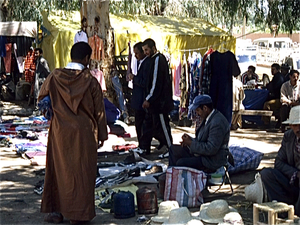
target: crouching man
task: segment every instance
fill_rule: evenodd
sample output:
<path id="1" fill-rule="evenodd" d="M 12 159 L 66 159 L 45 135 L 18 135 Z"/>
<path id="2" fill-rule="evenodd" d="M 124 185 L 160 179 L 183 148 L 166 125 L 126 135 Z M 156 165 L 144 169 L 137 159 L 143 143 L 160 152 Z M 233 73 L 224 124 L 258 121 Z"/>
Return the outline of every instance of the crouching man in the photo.
<path id="1" fill-rule="evenodd" d="M 289 119 L 282 123 L 290 125 L 291 129 L 285 132 L 281 145 L 281 146 L 275 159 L 274 169 L 270 168 L 266 168 L 261 171 L 261 175 L 263 183 L 267 192 L 268 200 L 269 201 L 277 200 L 279 202 L 284 202 L 295 206 L 295 214 L 300 217 L 300 201 L 299 197 L 300 167 L 300 106 L 296 106 L 291 109 L 289 116 Z"/>

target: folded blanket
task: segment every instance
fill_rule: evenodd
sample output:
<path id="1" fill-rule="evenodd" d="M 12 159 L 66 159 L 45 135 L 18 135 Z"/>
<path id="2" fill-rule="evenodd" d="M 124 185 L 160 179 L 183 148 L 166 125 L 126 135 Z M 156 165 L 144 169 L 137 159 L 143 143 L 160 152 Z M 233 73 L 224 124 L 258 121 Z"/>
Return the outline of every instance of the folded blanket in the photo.
<path id="1" fill-rule="evenodd" d="M 51 119 L 53 115 L 53 111 L 52 109 L 50 96 L 49 95 L 45 97 L 40 101 L 38 103 L 39 112 L 40 110 L 44 115 L 47 120 L 51 120 Z"/>

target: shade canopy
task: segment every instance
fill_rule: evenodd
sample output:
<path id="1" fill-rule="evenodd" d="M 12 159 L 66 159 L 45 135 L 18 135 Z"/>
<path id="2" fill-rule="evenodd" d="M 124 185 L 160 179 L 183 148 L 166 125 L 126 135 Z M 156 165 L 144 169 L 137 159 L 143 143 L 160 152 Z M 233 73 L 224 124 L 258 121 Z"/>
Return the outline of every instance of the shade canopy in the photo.
<path id="1" fill-rule="evenodd" d="M 16 22 L 12 21 L 14 22 L 0 22 L 0 36 L 24 36 L 34 38 L 36 38 L 37 32 L 37 22 Z"/>
<path id="2" fill-rule="evenodd" d="M 124 56 L 128 54 L 128 42 L 131 41 L 132 45 L 147 38 L 152 38 L 156 43 L 157 49 L 162 52 L 167 51 L 175 56 L 181 55 L 185 52 L 196 50 L 203 55 L 209 47 L 211 47 L 222 52 L 226 50 L 235 51 L 235 45 L 236 39 L 225 31 L 201 19 L 193 18 L 173 18 L 158 16 L 145 16 L 117 15 L 109 14 L 111 26 L 114 30 L 115 38 L 115 55 L 120 55 L 121 52 Z M 43 40 L 41 46 L 44 52 L 44 56 L 48 61 L 51 70 L 57 67 L 65 67 L 70 60 L 70 50 L 74 42 L 74 36 L 80 29 L 80 20 L 81 22 L 80 12 L 71 12 L 55 11 L 57 12 L 43 13 L 43 26 L 50 32 Z"/>
<path id="3" fill-rule="evenodd" d="M 174 55 L 181 54 L 185 51 L 191 51 L 195 49 L 202 54 L 203 54 L 211 47 L 222 52 L 228 50 L 235 51 L 235 45 L 236 39 L 226 32 L 210 23 L 198 18 L 174 18 L 158 16 L 145 16 L 117 15 L 110 15 L 111 26 L 114 28 L 116 40 L 116 55 L 119 55 L 122 50 L 126 49 L 123 54 L 129 54 L 126 48 L 129 40 L 133 43 L 144 40 L 147 38 L 152 38 L 156 43 L 157 49 L 161 51 L 168 50 L 169 53 Z"/>

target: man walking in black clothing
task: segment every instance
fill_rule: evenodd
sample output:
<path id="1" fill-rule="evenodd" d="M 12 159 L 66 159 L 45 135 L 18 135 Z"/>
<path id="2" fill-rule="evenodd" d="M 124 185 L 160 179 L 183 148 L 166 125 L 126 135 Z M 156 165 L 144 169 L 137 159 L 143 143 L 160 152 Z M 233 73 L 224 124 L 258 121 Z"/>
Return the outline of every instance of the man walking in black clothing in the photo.
<path id="1" fill-rule="evenodd" d="M 153 129 L 155 133 L 155 138 L 158 139 L 161 145 L 165 145 L 169 148 L 172 144 L 172 140 L 170 124 L 169 113 L 173 108 L 172 91 L 172 81 L 167 60 L 166 60 L 165 56 L 158 52 L 156 48 L 155 42 L 150 38 L 143 41 L 143 49 L 145 54 L 151 59 L 150 74 L 146 88 L 146 92 L 147 94 L 142 106 L 143 108 L 148 110 L 152 114 L 153 122 Z"/>
<path id="2" fill-rule="evenodd" d="M 133 81 L 133 89 L 132 93 L 131 106 L 134 110 L 135 116 L 135 124 L 138 142 L 139 142 L 139 150 L 144 151 L 148 154 L 150 153 L 151 144 L 152 136 L 152 129 L 144 129 L 144 124 L 147 118 L 149 118 L 151 123 L 150 127 L 152 123 L 152 117 L 145 112 L 147 111 L 141 107 L 146 96 L 145 90 L 147 84 L 147 80 L 150 74 L 149 68 L 150 66 L 150 58 L 145 55 L 142 48 L 142 42 L 139 42 L 134 45 L 133 49 L 138 62 L 136 70 L 138 74 L 134 75 L 129 73 L 129 79 Z"/>

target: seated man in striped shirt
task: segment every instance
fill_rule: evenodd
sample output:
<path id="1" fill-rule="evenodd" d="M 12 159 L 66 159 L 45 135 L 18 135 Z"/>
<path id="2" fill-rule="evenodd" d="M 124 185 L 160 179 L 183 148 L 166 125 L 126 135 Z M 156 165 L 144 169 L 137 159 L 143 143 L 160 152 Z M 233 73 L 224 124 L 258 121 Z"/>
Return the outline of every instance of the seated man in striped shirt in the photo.
<path id="1" fill-rule="evenodd" d="M 256 84 L 259 80 L 259 79 L 258 75 L 255 72 L 256 68 L 254 66 L 250 65 L 248 68 L 248 70 L 244 73 L 242 75 L 242 81 L 243 85 L 246 85 L 248 81 L 253 80 L 255 80 Z"/>

